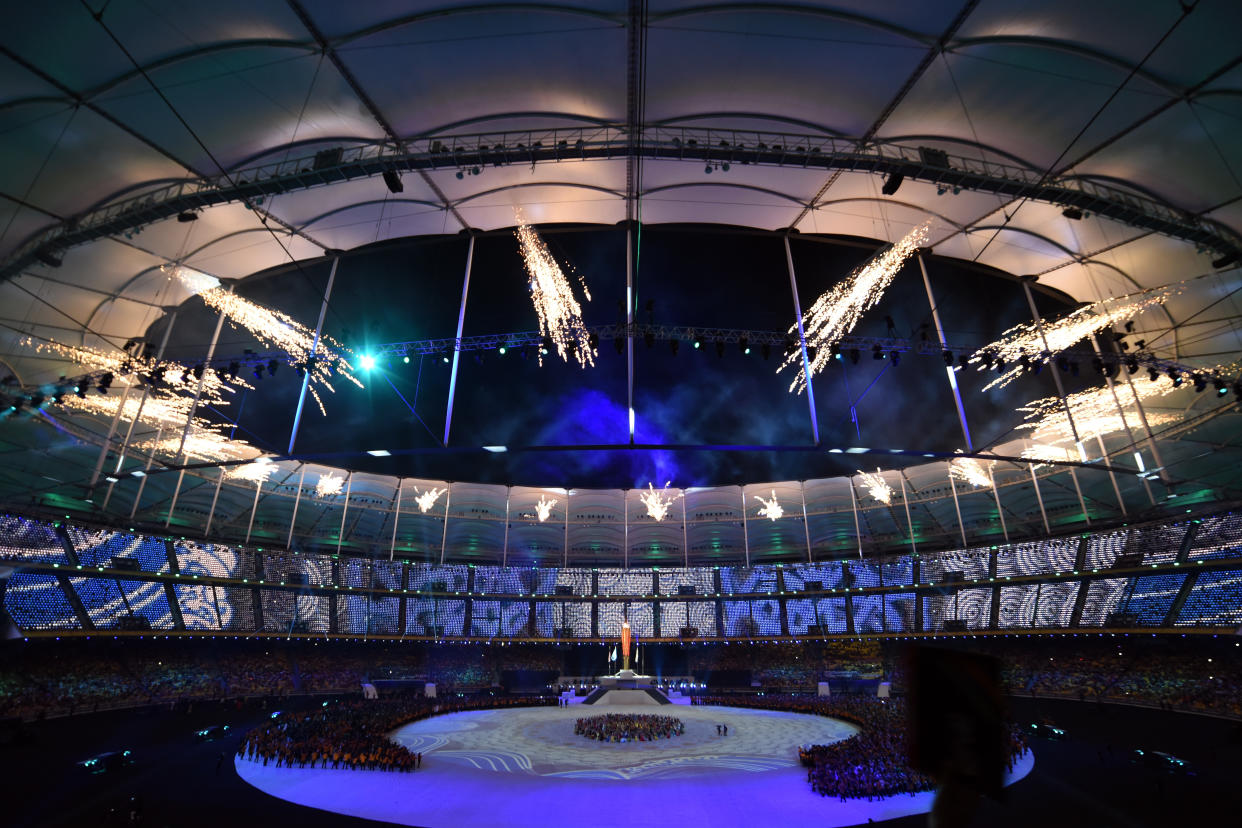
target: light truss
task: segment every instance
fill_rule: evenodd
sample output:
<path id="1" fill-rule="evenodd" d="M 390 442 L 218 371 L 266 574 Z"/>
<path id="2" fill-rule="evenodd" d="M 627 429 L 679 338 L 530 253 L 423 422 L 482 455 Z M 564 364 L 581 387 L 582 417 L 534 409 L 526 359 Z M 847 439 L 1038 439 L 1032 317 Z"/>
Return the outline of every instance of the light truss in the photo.
<path id="1" fill-rule="evenodd" d="M 312 156 L 253 166 L 236 172 L 175 183 L 108 204 L 32 235 L 0 267 L 0 279 L 7 279 L 41 260 L 55 259 L 68 248 L 204 208 L 234 202 L 256 206 L 268 197 L 344 181 L 380 176 L 387 172 L 481 169 L 490 166 L 636 157 L 696 163 L 796 167 L 896 175 L 949 187 L 1044 202 L 1077 209 L 1199 245 L 1223 257 L 1242 257 L 1242 237 L 1223 225 L 1127 188 L 1071 176 L 1045 179 L 1037 170 L 900 144 L 768 131 L 653 126 L 647 125 L 637 137 L 629 130 L 606 125 L 410 139 L 399 146 L 370 142 L 324 150 Z"/>

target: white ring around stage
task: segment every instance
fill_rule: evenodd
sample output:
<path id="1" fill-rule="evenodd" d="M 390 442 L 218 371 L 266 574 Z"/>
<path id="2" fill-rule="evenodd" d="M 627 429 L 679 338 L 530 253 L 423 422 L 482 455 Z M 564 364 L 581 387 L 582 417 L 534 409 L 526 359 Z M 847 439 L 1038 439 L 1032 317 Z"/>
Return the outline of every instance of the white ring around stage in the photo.
<path id="1" fill-rule="evenodd" d="M 280 799 L 328 811 L 394 823 L 439 828 L 480 828 L 504 824 L 516 828 L 541 828 L 553 822 L 581 826 L 614 825 L 622 814 L 627 825 L 711 824 L 715 825 L 814 824 L 828 828 L 889 819 L 930 810 L 932 793 L 844 802 L 813 793 L 797 757 L 798 744 L 824 744 L 850 737 L 858 729 L 844 722 L 812 715 L 742 708 L 676 706 L 659 711 L 683 719 L 686 735 L 647 743 L 600 743 L 573 735 L 573 722 L 581 716 L 610 712 L 641 713 L 632 707 L 567 708 L 515 708 L 455 713 L 414 722 L 395 731 L 391 738 L 424 755 L 423 768 L 413 773 L 282 768 L 237 760 L 238 774 L 248 783 Z M 1021 779 L 1034 765 L 1028 751 L 1006 783 Z M 715 724 L 728 724 L 730 736 L 716 736 Z"/>

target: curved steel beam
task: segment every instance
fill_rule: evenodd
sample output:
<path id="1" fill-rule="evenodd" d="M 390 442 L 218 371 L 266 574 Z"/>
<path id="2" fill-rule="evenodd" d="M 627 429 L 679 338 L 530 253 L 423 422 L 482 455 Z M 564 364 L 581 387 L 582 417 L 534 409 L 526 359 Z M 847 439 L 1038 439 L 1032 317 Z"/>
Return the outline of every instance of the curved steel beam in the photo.
<path id="1" fill-rule="evenodd" d="M 317 215 L 301 223 L 298 227 L 303 230 L 328 217 L 360 208 L 376 204 L 395 204 L 404 203 L 417 204 L 434 208 L 440 211 L 444 211 L 444 206 L 438 202 L 429 201 L 411 198 L 395 198 L 391 199 L 372 199 L 341 206 Z"/>
<path id="2" fill-rule="evenodd" d="M 566 5 L 537 3 L 493 3 L 467 6 L 445 7 L 397 17 L 332 39 L 332 46 L 337 47 L 394 29 L 438 19 L 463 16 L 512 12 L 525 12 L 584 17 L 610 22 L 622 26 L 625 21 L 625 15 Z"/>
<path id="3" fill-rule="evenodd" d="M 648 188 L 640 193 L 641 198 L 656 193 L 678 189 L 711 187 L 716 188 L 729 188 L 750 191 L 768 195 L 790 202 L 804 208 L 809 208 L 809 204 L 793 196 L 774 189 L 754 185 L 734 183 L 722 180 L 677 183 Z"/>
<path id="4" fill-rule="evenodd" d="M 833 205 L 849 203 L 878 203 L 887 205 L 904 207 L 933 217 L 959 230 L 963 228 L 962 224 L 940 213 L 930 210 L 926 207 L 909 202 L 890 198 L 868 197 L 848 197 L 817 203 L 810 206 L 812 210 L 816 210 Z"/>
<path id="5" fill-rule="evenodd" d="M 157 59 L 117 76 L 82 93 L 84 99 L 90 100 L 131 80 L 142 77 L 143 72 L 150 72 L 186 61 L 214 54 L 242 49 L 277 48 L 298 50 L 308 55 L 317 53 L 318 49 L 313 43 L 271 38 L 248 40 L 236 40 L 202 46 Z"/>
<path id="6" fill-rule="evenodd" d="M 849 23 L 895 35 L 925 46 L 931 46 L 935 41 L 935 36 L 915 31 L 880 19 L 838 9 L 791 3 L 712 3 L 649 14 L 649 20 L 653 23 L 693 16 L 728 13 L 772 13 L 807 16 Z"/>
<path id="7" fill-rule="evenodd" d="M 836 138 L 849 138 L 846 134 L 838 130 L 819 123 L 797 118 L 753 112 L 735 111 L 722 111 L 690 114 L 671 117 L 651 122 L 654 126 L 671 126 L 686 122 L 714 119 L 733 118 L 763 120 L 811 129 Z"/>
<path id="8" fill-rule="evenodd" d="M 591 190 L 622 198 L 626 197 L 623 192 L 600 186 L 573 182 L 564 182 L 548 181 L 546 182 L 525 182 L 503 186 L 477 192 L 453 201 L 452 206 L 458 206 L 488 195 L 503 192 L 521 189 L 544 187 L 561 187 Z"/>
<path id="9" fill-rule="evenodd" d="M 947 44 L 946 49 L 950 53 L 979 46 L 1016 46 L 1057 51 L 1088 59 L 1117 69 L 1125 75 L 1133 72 L 1135 76 L 1145 80 L 1172 96 L 1179 97 L 1185 92 L 1182 88 L 1120 57 L 1081 44 L 1055 38 L 1027 35 L 990 35 L 956 39 Z"/>

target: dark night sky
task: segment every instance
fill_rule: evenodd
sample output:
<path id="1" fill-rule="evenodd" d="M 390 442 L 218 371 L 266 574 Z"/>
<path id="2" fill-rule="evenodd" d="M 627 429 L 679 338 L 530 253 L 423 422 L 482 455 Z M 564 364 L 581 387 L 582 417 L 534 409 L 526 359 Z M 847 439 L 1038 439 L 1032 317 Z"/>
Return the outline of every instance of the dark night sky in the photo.
<path id="1" fill-rule="evenodd" d="M 640 340 L 635 347 L 636 441 L 657 444 L 811 445 L 807 397 L 789 393 L 790 371 L 776 375 L 779 348 L 764 362 L 757 347 L 746 357 L 732 344 L 720 358 L 710 343 L 698 352 L 684 342 L 675 357 L 666 341 L 648 349 Z M 460 367 L 450 446 L 619 444 L 627 441 L 625 357 L 604 340 L 594 369 L 545 358 L 544 368 L 516 353 L 464 353 Z M 794 319 L 782 239 L 776 235 L 698 227 L 648 227 L 643 230 L 636 287 L 638 322 L 783 331 Z M 854 471 L 856 464 L 819 452 L 580 451 L 500 454 L 430 451 L 388 459 L 344 458 L 326 461 L 372 471 L 443 479 L 573 487 L 720 484 L 828 476 Z M 341 259 L 325 330 L 360 353 L 386 342 L 454 336 L 468 241 L 455 236 L 391 242 L 351 252 Z M 864 353 L 856 366 L 844 359 L 814 378 L 822 445 L 945 451 L 961 448 L 962 440 L 941 358 L 907 354 L 898 367 Z M 327 418 L 309 404 L 298 442 L 298 454 L 437 448 L 444 426 L 449 370 L 438 357 L 397 361 L 363 378 L 366 390 L 338 381 L 336 394 L 326 394 Z M 934 257 L 927 265 L 949 341 L 978 347 L 1029 316 L 1017 281 Z M 465 325 L 465 335 L 531 331 L 538 327 L 516 241 L 510 232 L 477 238 Z M 594 299 L 583 308 L 588 326 L 618 322 L 625 293 L 625 232 L 620 228 L 544 229 L 553 255 L 585 276 Z M 1014 406 L 1055 392 L 1048 373 L 1024 377 L 1001 391 L 981 392 L 988 378 L 970 369 L 958 373 L 976 449 L 1008 437 L 1019 420 Z M 286 365 L 225 412 L 240 417 L 237 435 L 278 454 L 287 446 L 299 384 L 294 371 Z M 328 273 L 326 262 L 279 269 L 241 283 L 241 294 L 313 326 Z M 803 308 L 869 257 L 874 247 L 793 238 L 793 252 Z M 917 263 L 911 260 L 853 333 L 885 337 L 890 315 L 900 335 L 914 337 L 931 318 Z M 192 363 L 201 359 L 216 318 L 192 298 L 177 321 L 168 356 Z M 216 359 L 240 356 L 244 348 L 260 348 L 248 334 L 225 326 Z M 1041 311 L 1054 314 L 1067 305 L 1041 295 Z M 401 401 L 393 386 L 414 406 L 417 417 Z"/>

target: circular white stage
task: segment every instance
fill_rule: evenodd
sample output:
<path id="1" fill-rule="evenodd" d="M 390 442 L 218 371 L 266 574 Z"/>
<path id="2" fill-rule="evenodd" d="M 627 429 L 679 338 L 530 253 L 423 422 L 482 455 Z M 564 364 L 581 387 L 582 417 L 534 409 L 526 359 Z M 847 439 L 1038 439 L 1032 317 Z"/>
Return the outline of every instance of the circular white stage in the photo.
<path id="1" fill-rule="evenodd" d="M 396 730 L 391 738 L 424 756 L 422 770 L 407 774 L 370 771 L 276 768 L 238 759 L 238 775 L 257 788 L 288 801 L 343 814 L 427 828 L 470 828 L 503 824 L 517 828 L 539 828 L 557 820 L 580 826 L 615 824 L 619 818 L 632 825 L 705 824 L 773 824 L 787 820 L 813 820 L 822 827 L 852 825 L 930 810 L 931 794 L 896 797 L 877 802 L 835 800 L 813 793 L 797 757 L 798 744 L 824 744 L 850 737 L 857 729 L 852 724 L 817 716 L 754 709 L 678 706 L 659 708 L 661 714 L 678 716 L 686 725 L 686 734 L 654 742 L 600 743 L 572 733 L 576 718 L 610 712 L 635 713 L 635 707 L 572 706 L 568 708 L 515 708 L 450 714 L 416 722 Z M 1034 763 L 1028 752 L 1010 781 L 1023 777 Z M 716 724 L 728 725 L 729 736 L 717 736 Z"/>

